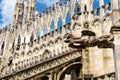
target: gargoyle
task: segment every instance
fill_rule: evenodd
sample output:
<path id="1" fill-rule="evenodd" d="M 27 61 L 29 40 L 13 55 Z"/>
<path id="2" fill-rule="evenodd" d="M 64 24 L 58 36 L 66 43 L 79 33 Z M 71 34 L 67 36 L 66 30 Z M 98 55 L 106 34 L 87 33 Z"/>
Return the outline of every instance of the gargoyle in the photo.
<path id="1" fill-rule="evenodd" d="M 73 32 L 68 32 L 70 33 L 66 33 L 64 36 L 64 42 L 69 43 L 71 43 L 75 41 L 77 42 L 78 41 L 82 38 L 81 37 L 72 33 Z"/>
<path id="2" fill-rule="evenodd" d="M 96 46 L 98 41 L 94 36 L 80 36 L 76 35 L 73 33 L 66 33 L 64 36 L 64 42 L 69 43 L 69 47 L 76 48 L 80 48 L 89 47 Z"/>
<path id="3" fill-rule="evenodd" d="M 99 39 L 98 46 L 100 48 L 113 48 L 114 46 L 113 42 L 114 40 L 114 36 L 112 35 L 104 35 L 100 37 L 99 37 L 98 41 Z"/>

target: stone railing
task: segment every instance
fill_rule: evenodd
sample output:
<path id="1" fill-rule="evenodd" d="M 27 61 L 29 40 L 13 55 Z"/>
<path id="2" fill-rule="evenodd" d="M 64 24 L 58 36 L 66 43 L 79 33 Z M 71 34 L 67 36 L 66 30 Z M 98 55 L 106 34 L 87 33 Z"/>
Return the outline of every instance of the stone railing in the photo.
<path id="1" fill-rule="evenodd" d="M 13 54 L 17 54 L 15 55 L 17 56 L 13 55 L 16 56 L 11 58 L 13 59 L 9 60 L 13 62 L 8 66 L 6 66 L 0 76 L 1 77 L 10 75 L 14 73 L 16 73 L 31 67 L 39 64 L 51 59 L 53 59 L 57 57 L 65 54 L 69 51 L 72 49 L 67 46 L 69 45 L 62 45 L 62 50 L 60 53 L 58 49 L 58 52 L 59 54 L 56 55 L 55 53 L 55 49 L 53 49 L 53 52 L 49 51 L 46 46 L 48 45 L 46 44 L 45 45 L 44 43 L 45 47 L 44 49 L 40 49 L 41 46 L 38 45 L 43 45 L 44 42 L 47 43 L 48 42 L 48 38 L 52 37 L 51 36 L 51 31 L 49 34 L 48 32 L 45 36 L 44 34 L 40 39 L 33 40 L 33 42 L 25 43 L 19 45 L 15 45 L 14 49 Z M 70 30 L 70 27 L 72 27 L 71 24 L 72 23 L 64 25 L 62 27 L 57 29 L 52 32 L 54 34 L 54 38 L 52 39 L 56 40 L 54 39 L 58 38 L 58 35 L 60 35 L 62 39 L 61 42 L 64 38 L 63 37 L 66 32 L 66 30 Z M 96 14 L 95 11 L 96 10 L 92 11 L 91 12 L 91 13 Z M 107 9 L 109 8 L 107 7 L 105 7 L 105 5 L 103 6 L 101 6 Z M 55 41 L 54 41 L 53 46 L 56 44 Z M 26 47 L 29 50 L 25 51 Z M 59 33 L 60 29 L 62 33 Z M 106 6 L 110 4 L 111 3 L 107 4 L 106 4 Z M 16 48 L 20 48 L 18 49 L 16 51 Z M 19 53 L 23 53 L 23 55 L 21 54 Z M 39 42 L 39 43 L 37 42 L 38 40 Z M 36 50 L 33 49 L 37 48 L 36 49 Z M 46 38 L 45 40 L 43 39 Z M 99 10 L 98 8 L 97 10 Z M 11 50 L 12 52 L 12 49 Z"/>
<path id="2" fill-rule="evenodd" d="M 32 54 L 25 58 L 26 57 L 21 58 L 23 57 L 19 58 L 17 58 L 18 60 L 16 61 L 13 60 L 14 64 L 13 63 L 10 67 L 6 67 L 4 71 L 4 73 L 3 71 L 0 77 L 1 77 L 1 78 L 9 76 L 12 74 L 13 74 L 13 75 L 25 70 L 33 67 L 38 65 L 43 64 L 47 62 L 47 63 L 51 61 L 51 60 L 55 60 L 56 62 L 56 59 L 60 59 L 57 57 L 61 57 L 67 55 L 68 55 L 72 52 L 76 51 L 77 50 L 69 49 L 67 52 L 60 54 L 52 56 L 51 57 L 51 53 L 48 52 L 47 54 L 47 50 L 43 55 L 40 55 L 39 53 L 32 55 Z M 80 56 L 75 56 L 78 57 Z M 68 58 L 71 59 L 73 58 Z M 20 60 L 18 59 L 22 59 Z"/>

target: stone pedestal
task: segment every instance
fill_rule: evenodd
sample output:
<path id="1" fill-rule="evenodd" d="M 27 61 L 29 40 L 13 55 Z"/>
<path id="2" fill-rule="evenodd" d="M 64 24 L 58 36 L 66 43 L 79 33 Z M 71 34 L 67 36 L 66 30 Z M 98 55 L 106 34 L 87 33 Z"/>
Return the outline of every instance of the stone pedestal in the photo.
<path id="1" fill-rule="evenodd" d="M 120 80 L 120 11 L 119 7 L 120 3 L 119 5 L 120 0 L 112 0 L 112 24 L 113 22 L 112 26 L 113 24 L 111 31 L 113 33 L 114 37 L 114 45 L 115 43 L 114 50 L 114 55 L 115 65 L 115 69 L 116 79 L 114 80 Z"/>
<path id="2" fill-rule="evenodd" d="M 113 33 L 114 35 L 114 39 L 115 37 L 114 44 L 115 44 L 114 49 L 113 55 L 114 55 L 115 69 L 115 73 L 116 79 L 114 80 L 120 80 L 120 32 L 115 32 Z"/>

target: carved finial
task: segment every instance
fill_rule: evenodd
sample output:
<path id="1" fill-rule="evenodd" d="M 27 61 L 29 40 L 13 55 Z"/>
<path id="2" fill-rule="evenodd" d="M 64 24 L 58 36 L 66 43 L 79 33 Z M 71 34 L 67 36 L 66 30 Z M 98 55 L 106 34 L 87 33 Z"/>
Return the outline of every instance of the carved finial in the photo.
<path id="1" fill-rule="evenodd" d="M 56 8 L 58 8 L 59 7 L 59 3 L 57 1 L 56 3 Z"/>
<path id="2" fill-rule="evenodd" d="M 62 0 L 60 0 L 59 5 L 59 6 L 63 6 L 63 4 Z"/>
<path id="3" fill-rule="evenodd" d="M 47 7 L 46 12 L 46 14 L 49 14 L 49 9 Z"/>
<path id="4" fill-rule="evenodd" d="M 0 29 L 0 34 L 2 34 L 2 29 Z"/>
<path id="5" fill-rule="evenodd" d="M 51 13 L 52 9 L 51 5 L 49 8 L 49 12 Z"/>
<path id="6" fill-rule="evenodd" d="M 52 5 L 52 10 L 55 10 L 55 4 Z"/>
<path id="7" fill-rule="evenodd" d="M 38 17 L 40 17 L 41 19 L 42 14 L 41 16 L 41 12 L 39 12 Z"/>

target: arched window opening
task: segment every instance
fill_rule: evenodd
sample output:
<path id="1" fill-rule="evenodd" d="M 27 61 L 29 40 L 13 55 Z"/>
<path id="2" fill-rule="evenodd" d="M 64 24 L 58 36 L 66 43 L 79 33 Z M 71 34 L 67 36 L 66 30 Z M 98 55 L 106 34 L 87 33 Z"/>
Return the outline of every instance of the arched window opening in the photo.
<path id="1" fill-rule="evenodd" d="M 1 48 L 1 50 L 3 50 L 5 45 L 5 41 L 3 41 Z"/>
<path id="2" fill-rule="evenodd" d="M 19 34 L 18 39 L 18 44 L 22 43 L 21 42 L 21 38 Z"/>
<path id="3" fill-rule="evenodd" d="M 30 45 L 32 48 L 34 39 L 34 34 L 32 32 L 30 39 Z"/>
<path id="4" fill-rule="evenodd" d="M 50 31 L 54 31 L 54 20 L 52 20 L 50 27 Z"/>
<path id="5" fill-rule="evenodd" d="M 12 50 L 11 48 L 12 53 L 14 53 L 15 41 L 15 39 L 12 44 Z"/>
<path id="6" fill-rule="evenodd" d="M 34 38 L 34 34 L 32 33 L 30 38 L 30 42 L 33 42 Z"/>
<path id="7" fill-rule="evenodd" d="M 37 37 L 37 42 L 39 45 L 40 37 L 40 30 L 39 28 L 36 35 Z"/>
<path id="8" fill-rule="evenodd" d="M 47 28 L 47 26 L 45 24 L 43 31 L 43 35 L 46 35 L 48 33 Z"/>
<path id="9" fill-rule="evenodd" d="M 58 28 L 62 27 L 62 18 L 60 17 L 58 21 L 58 25 L 57 23 Z"/>
<path id="10" fill-rule="evenodd" d="M 87 6 L 85 4 L 84 9 L 84 11 L 87 11 Z"/>
<path id="11" fill-rule="evenodd" d="M 17 50 L 21 49 L 20 48 L 21 38 L 19 34 L 18 39 L 17 46 Z"/>
<path id="12" fill-rule="evenodd" d="M 24 37 L 24 44 L 26 41 L 26 37 Z"/>
<path id="13" fill-rule="evenodd" d="M 71 16 L 70 12 L 68 12 L 66 18 L 66 24 L 67 24 L 71 22 Z"/>
<path id="14" fill-rule="evenodd" d="M 1 51 L 0 55 L 3 55 L 4 48 L 5 44 L 5 42 L 4 40 L 1 47 Z"/>
<path id="15" fill-rule="evenodd" d="M 79 11 L 80 13 L 80 7 L 77 1 L 76 2 L 74 12 L 76 15 Z"/>

